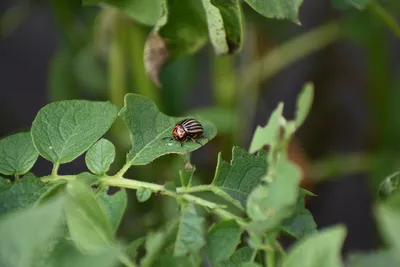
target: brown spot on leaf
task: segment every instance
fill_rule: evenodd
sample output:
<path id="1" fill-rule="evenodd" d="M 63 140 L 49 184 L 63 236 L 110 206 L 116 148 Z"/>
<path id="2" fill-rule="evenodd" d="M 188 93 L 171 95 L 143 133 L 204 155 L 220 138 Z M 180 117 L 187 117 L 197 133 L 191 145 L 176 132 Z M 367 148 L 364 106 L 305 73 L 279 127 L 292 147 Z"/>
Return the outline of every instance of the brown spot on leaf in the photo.
<path id="1" fill-rule="evenodd" d="M 152 81 L 159 87 L 161 87 L 161 83 L 159 79 L 159 74 L 162 68 L 168 60 L 169 55 L 169 51 L 167 45 L 167 43 L 165 39 L 158 35 L 158 33 L 152 32 L 148 37 L 145 44 L 144 51 L 144 61 L 146 72 Z"/>

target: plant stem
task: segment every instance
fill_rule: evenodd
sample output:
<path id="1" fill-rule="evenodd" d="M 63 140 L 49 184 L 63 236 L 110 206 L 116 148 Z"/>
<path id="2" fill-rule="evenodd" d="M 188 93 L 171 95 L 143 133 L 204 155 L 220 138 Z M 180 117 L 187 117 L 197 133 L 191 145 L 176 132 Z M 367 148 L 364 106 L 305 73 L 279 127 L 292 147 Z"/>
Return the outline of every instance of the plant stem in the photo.
<path id="1" fill-rule="evenodd" d="M 55 164 L 54 162 L 53 168 L 51 174 L 52 177 L 57 177 L 58 175 L 59 164 L 57 161 Z"/>
<path id="2" fill-rule="evenodd" d="M 375 1 L 370 5 L 369 6 L 371 11 L 379 17 L 385 23 L 387 27 L 391 29 L 394 34 L 398 37 L 400 37 L 400 26 L 397 22 L 395 18 L 379 3 Z"/>
<path id="3" fill-rule="evenodd" d="M 273 251 L 266 251 L 266 266 L 269 267 L 275 267 L 275 252 Z"/>
<path id="4" fill-rule="evenodd" d="M 15 181 L 18 181 L 19 179 L 19 174 L 17 173 L 13 176 L 15 177 Z"/>
<path id="5" fill-rule="evenodd" d="M 176 198 L 185 200 L 191 203 L 199 205 L 209 209 L 214 213 L 225 219 L 233 219 L 239 224 L 243 226 L 246 225 L 245 220 L 233 214 L 228 211 L 223 209 L 223 206 L 189 194 L 182 194 L 167 190 L 164 186 L 156 184 L 134 180 L 124 178 L 116 175 L 101 180 L 103 185 L 120 187 L 134 189 L 144 188 L 149 189 L 154 192 L 159 193 L 163 195 L 170 196 Z"/>

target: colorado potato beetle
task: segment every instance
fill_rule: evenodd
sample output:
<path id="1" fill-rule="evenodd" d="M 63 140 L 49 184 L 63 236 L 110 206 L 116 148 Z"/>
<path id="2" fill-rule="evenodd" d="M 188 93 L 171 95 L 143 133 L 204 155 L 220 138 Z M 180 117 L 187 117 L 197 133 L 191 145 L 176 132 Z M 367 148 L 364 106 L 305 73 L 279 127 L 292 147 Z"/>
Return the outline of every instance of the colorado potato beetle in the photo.
<path id="1" fill-rule="evenodd" d="M 194 119 L 188 118 L 183 120 L 176 123 L 172 131 L 172 138 L 168 137 L 162 139 L 169 139 L 179 141 L 182 147 L 183 142 L 184 142 L 190 139 L 190 140 L 203 146 L 200 142 L 195 139 L 200 138 L 204 138 L 208 140 L 209 142 L 209 139 L 203 135 L 203 127 L 200 122 Z"/>

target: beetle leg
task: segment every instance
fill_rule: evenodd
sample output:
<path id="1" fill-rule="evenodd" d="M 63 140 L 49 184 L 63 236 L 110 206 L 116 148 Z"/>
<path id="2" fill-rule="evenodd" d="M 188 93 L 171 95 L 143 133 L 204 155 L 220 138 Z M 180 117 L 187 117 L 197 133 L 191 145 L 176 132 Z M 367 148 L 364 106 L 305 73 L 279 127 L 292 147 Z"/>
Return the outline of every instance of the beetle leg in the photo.
<path id="1" fill-rule="evenodd" d="M 206 139 L 209 143 L 210 139 L 203 135 L 202 135 L 199 137 Z"/>
<path id="2" fill-rule="evenodd" d="M 193 138 L 191 138 L 192 141 L 202 146 L 204 145 L 200 143 L 200 142 Z"/>

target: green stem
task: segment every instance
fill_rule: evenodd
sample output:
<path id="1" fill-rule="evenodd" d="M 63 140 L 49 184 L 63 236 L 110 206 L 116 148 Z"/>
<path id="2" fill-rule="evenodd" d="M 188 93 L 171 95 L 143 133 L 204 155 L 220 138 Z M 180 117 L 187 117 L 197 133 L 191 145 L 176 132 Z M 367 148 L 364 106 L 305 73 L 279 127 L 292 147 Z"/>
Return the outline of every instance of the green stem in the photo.
<path id="1" fill-rule="evenodd" d="M 275 267 L 275 252 L 273 251 L 267 251 L 266 254 L 266 266 L 269 267 Z"/>
<path id="2" fill-rule="evenodd" d="M 17 173 L 13 176 L 15 177 L 15 181 L 18 181 L 19 179 L 19 174 Z"/>
<path id="3" fill-rule="evenodd" d="M 57 177 L 58 175 L 59 164 L 57 161 L 55 164 L 54 162 L 53 168 L 51 174 L 52 177 Z"/>
<path id="4" fill-rule="evenodd" d="M 156 193 L 176 198 L 185 200 L 191 203 L 199 205 L 209 209 L 214 213 L 225 219 L 233 219 L 243 226 L 247 223 L 241 218 L 233 214 L 226 210 L 224 210 L 222 206 L 206 200 L 205 199 L 188 194 L 181 194 L 171 191 L 167 190 L 164 186 L 156 184 L 134 180 L 128 179 L 118 176 L 113 176 L 101 180 L 103 185 L 113 186 L 133 189 L 146 188 Z"/>
<path id="5" fill-rule="evenodd" d="M 398 37 L 400 37 L 400 26 L 397 22 L 395 18 L 379 3 L 376 1 L 369 5 L 371 12 L 375 14 L 385 23 L 388 28 L 392 30 L 394 34 Z"/>
<path id="6" fill-rule="evenodd" d="M 127 257 L 128 256 L 124 254 L 120 254 L 119 258 L 120 262 L 124 264 L 125 266 L 130 267 L 136 267 L 137 265 L 135 263 L 131 262 L 131 260 Z"/>
<path id="7" fill-rule="evenodd" d="M 131 82 L 135 90 L 140 94 L 146 96 L 151 99 L 155 102 L 158 107 L 161 103 L 159 95 L 160 89 L 156 88 L 146 73 L 143 61 L 144 53 L 144 47 L 146 39 L 144 28 L 134 23 L 131 23 L 128 33 L 129 40 L 131 69 Z"/>

